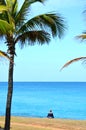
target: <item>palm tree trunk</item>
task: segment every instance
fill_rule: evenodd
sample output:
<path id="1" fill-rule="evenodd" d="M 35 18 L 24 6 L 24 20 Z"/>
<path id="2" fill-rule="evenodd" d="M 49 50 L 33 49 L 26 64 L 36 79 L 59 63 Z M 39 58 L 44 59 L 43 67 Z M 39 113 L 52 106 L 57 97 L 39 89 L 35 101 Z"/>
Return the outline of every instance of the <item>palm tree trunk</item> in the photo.
<path id="1" fill-rule="evenodd" d="M 13 75 L 14 63 L 13 65 L 14 61 L 14 53 L 11 57 L 11 60 L 9 65 L 9 69 L 8 82 L 8 91 L 7 96 L 6 109 L 5 120 L 5 124 L 4 129 L 6 130 L 10 130 L 11 116 L 11 107 L 12 101 L 13 87 Z"/>

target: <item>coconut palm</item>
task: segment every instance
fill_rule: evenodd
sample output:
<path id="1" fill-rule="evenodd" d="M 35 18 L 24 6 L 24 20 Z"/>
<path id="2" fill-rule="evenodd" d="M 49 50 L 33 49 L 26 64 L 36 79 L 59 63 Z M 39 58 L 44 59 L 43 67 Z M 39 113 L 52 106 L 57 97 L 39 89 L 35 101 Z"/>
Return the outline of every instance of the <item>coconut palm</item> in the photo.
<path id="1" fill-rule="evenodd" d="M 14 66 L 13 61 L 14 63 L 14 58 L 16 54 L 15 48 L 18 43 L 22 46 L 21 47 L 25 46 L 26 44 L 29 45 L 34 45 L 37 43 L 43 45 L 41 44 L 48 43 L 51 39 L 51 37 L 59 36 L 57 37 L 60 38 L 63 36 L 65 29 L 64 19 L 58 14 L 54 13 L 49 13 L 41 14 L 37 16 L 30 18 L 29 19 L 30 8 L 33 3 L 38 2 L 42 3 L 46 1 L 44 0 L 24 0 L 24 1 L 19 11 L 18 6 L 18 0 L 0 0 L 0 37 L 4 37 L 5 41 L 5 43 L 7 46 L 7 53 L 9 54 L 11 61 L 10 59 L 9 68 L 8 87 L 7 102 L 6 106 L 5 125 L 5 130 L 10 130 L 11 111 L 12 96 L 13 90 L 13 74 Z M 28 18 L 27 20 L 27 16 L 28 14 Z"/>

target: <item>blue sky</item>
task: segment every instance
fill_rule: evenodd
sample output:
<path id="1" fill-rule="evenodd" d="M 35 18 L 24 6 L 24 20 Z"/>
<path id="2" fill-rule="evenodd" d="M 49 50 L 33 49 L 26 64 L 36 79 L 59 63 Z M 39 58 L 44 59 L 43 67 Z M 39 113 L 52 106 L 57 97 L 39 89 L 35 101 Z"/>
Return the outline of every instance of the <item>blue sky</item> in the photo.
<path id="1" fill-rule="evenodd" d="M 74 58 L 82 56 L 86 56 L 86 43 L 84 42 L 79 42 L 81 41 L 75 39 L 74 37 L 77 35 L 82 33 L 86 28 L 86 22 L 85 15 L 82 13 L 85 9 L 86 5 L 86 1 L 84 0 L 58 0 L 46 0 L 45 4 L 43 5 L 39 3 L 35 4 L 31 7 L 31 15 L 33 15 L 34 16 L 42 13 L 54 11 L 61 14 L 65 19 L 67 23 L 67 27 L 68 27 L 67 31 L 65 32 L 65 36 L 61 39 L 59 41 L 58 37 L 54 39 L 52 39 L 49 45 L 45 45 L 41 46 L 37 45 L 33 46 L 29 46 L 25 47 L 22 49 L 21 50 L 19 46 L 16 47 L 17 57 L 15 57 L 14 77 L 14 81 L 86 81 L 86 65 L 84 64 L 80 61 L 76 63 L 71 64 L 71 65 L 60 72 L 60 68 L 68 61 Z M 1 61 L 0 66 L 0 81 L 7 81 L 8 79 L 8 61 L 4 61 L 3 62 L 1 58 L 2 63 Z M 0 44 L 1 50 L 6 50 L 6 49 L 5 45 L 1 44 L 1 46 Z M 23 0 L 20 2 L 19 0 L 20 6 Z M 4 41 L 0 41 L 3 43 L 4 43 Z"/>

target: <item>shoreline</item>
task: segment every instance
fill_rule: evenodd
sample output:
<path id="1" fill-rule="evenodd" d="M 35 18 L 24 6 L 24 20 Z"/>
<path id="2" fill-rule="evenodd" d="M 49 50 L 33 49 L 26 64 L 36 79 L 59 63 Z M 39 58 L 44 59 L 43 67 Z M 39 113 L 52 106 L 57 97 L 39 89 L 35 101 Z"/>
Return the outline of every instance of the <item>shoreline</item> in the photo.
<path id="1" fill-rule="evenodd" d="M 27 119 L 31 118 L 36 119 L 36 118 L 39 119 L 47 119 L 45 118 L 50 119 L 46 117 L 48 116 L 44 117 L 40 116 L 41 117 L 29 116 L 23 116 L 15 115 L 11 115 L 11 117 L 15 117 L 16 119 L 16 117 L 21 118 L 29 118 Z M 52 119 L 63 120 L 68 120 L 81 121 L 86 121 L 86 119 L 81 119 L 69 118 L 61 118 L 57 117 L 59 118 L 55 117 Z M 0 115 L 0 117 L 5 117 L 5 115 Z"/>

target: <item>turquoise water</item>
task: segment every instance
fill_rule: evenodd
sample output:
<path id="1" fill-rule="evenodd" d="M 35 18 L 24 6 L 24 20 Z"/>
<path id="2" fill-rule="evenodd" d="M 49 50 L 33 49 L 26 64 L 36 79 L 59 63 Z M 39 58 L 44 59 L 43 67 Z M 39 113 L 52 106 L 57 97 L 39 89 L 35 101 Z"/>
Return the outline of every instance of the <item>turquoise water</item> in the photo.
<path id="1" fill-rule="evenodd" d="M 14 85 L 13 101 L 12 106 L 12 115 L 19 116 L 38 117 L 46 117 L 49 110 L 52 109 L 54 114 L 55 118 L 63 118 L 78 119 L 82 119 L 82 120 L 86 119 L 86 83 L 84 82 L 15 82 Z M 0 115 L 5 115 L 6 100 L 7 90 L 7 83 L 4 83 L 0 82 Z"/>

